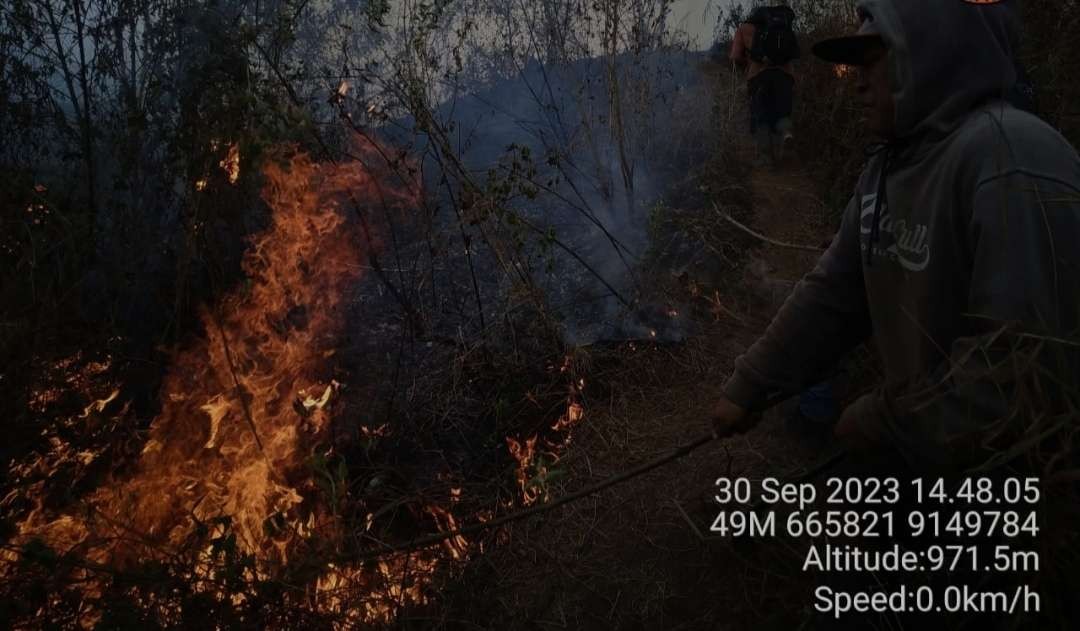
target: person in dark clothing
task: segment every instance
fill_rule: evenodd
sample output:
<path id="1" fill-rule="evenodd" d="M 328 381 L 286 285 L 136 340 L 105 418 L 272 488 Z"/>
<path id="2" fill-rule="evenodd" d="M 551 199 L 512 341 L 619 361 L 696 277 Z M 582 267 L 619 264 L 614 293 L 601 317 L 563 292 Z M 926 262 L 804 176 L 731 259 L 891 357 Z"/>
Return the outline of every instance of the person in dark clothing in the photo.
<path id="1" fill-rule="evenodd" d="M 878 140 L 854 188 L 838 232 L 814 269 L 799 282 L 762 336 L 738 360 L 711 413 L 715 435 L 726 436 L 752 428 L 759 418 L 749 413 L 774 393 L 795 393 L 825 378 L 860 342 L 871 342 L 882 360 L 883 383 L 842 410 L 835 431 L 847 454 L 828 474 L 846 481 L 896 478 L 902 486 L 941 479 L 955 490 L 956 481 L 1017 476 L 1039 481 L 1044 503 L 1025 514 L 1038 517 L 1042 605 L 1059 612 L 1055 624 L 1032 624 L 1040 606 L 975 615 L 974 610 L 921 611 L 901 608 L 816 620 L 810 628 L 1059 628 L 1076 619 L 1075 523 L 1075 482 L 1064 477 L 1076 468 L 1080 360 L 1080 157 L 1067 140 L 1038 117 L 1014 105 L 1018 87 L 1013 1 L 858 0 L 862 23 L 857 35 L 819 42 L 813 52 L 827 61 L 855 67 L 866 129 Z M 917 580 L 938 595 L 960 585 L 979 594 L 1014 593 L 1032 574 L 986 571 L 985 567 L 955 567 L 947 571 L 847 572 L 816 570 L 815 582 L 838 593 L 884 596 Z M 908 493 L 889 506 L 865 504 L 866 509 L 897 516 L 896 537 L 855 536 L 844 542 L 862 550 L 926 551 L 932 545 L 976 550 L 980 560 L 1017 540 L 962 528 L 932 534 L 903 526 L 905 517 L 921 506 Z M 962 523 L 981 506 L 957 497 L 956 503 L 926 505 L 942 523 Z"/>
<path id="2" fill-rule="evenodd" d="M 745 69 L 749 97 L 750 117 L 750 130 L 757 147 L 757 161 L 759 165 L 772 165 L 781 158 L 793 139 L 792 122 L 793 99 L 795 78 L 793 61 L 789 60 L 779 64 L 753 59 L 752 53 L 759 24 L 764 23 L 767 8 L 759 7 L 748 20 L 738 27 L 733 40 L 730 57 L 734 64 Z"/>
<path id="3" fill-rule="evenodd" d="M 979 436 L 1014 419 L 1019 376 L 1012 363 L 1017 347 L 1002 344 L 1004 338 L 1054 346 L 1062 360 L 1052 365 L 1040 354 L 1037 374 L 1057 374 L 1077 364 L 1075 347 L 1045 340 L 1076 340 L 1080 324 L 1080 155 L 1055 129 L 1007 100 L 1016 84 L 1014 7 L 1011 2 L 974 3 L 931 0 L 861 0 L 858 5 L 863 21 L 858 35 L 818 43 L 813 52 L 828 61 L 857 67 L 866 127 L 882 141 L 861 175 L 834 240 L 813 270 L 798 284 L 761 338 L 740 358 L 715 407 L 712 421 L 719 436 L 753 427 L 756 417 L 747 413 L 775 391 L 794 393 L 821 380 L 855 345 L 871 339 L 883 362 L 884 383 L 844 409 L 835 431 L 853 453 L 891 453 L 920 475 L 947 475 L 966 470 L 986 457 Z M 1048 409 L 1032 412 L 1052 416 L 1060 412 Z"/>

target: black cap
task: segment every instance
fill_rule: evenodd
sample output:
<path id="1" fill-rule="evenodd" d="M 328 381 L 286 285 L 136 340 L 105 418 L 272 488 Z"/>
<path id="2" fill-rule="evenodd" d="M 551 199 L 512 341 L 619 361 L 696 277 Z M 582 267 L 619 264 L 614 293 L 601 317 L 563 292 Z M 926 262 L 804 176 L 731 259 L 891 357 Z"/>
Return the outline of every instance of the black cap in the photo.
<path id="1" fill-rule="evenodd" d="M 873 48 L 884 45 L 884 41 L 871 16 L 863 13 L 863 21 L 858 31 L 852 35 L 827 39 L 817 42 L 812 48 L 813 53 L 818 57 L 830 63 L 858 66 L 865 63 L 866 53 Z"/>

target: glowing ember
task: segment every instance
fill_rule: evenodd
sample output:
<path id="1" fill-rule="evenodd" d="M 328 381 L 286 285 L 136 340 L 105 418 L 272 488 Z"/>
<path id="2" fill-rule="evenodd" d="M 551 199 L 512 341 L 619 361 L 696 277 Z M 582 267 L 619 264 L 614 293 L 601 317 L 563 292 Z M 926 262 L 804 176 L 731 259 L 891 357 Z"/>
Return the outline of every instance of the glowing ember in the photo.
<path id="1" fill-rule="evenodd" d="M 548 499 L 548 487 L 547 482 L 552 473 L 550 468 L 559 462 L 560 455 L 572 441 L 574 428 L 584 419 L 585 409 L 579 401 L 585 386 L 585 378 L 578 378 L 570 381 L 566 411 L 550 426 L 551 433 L 544 436 L 534 435 L 521 442 L 509 436 L 506 440 L 509 453 L 518 463 L 516 475 L 523 505 L 529 506 L 542 499 Z M 567 355 L 559 369 L 560 373 L 571 373 L 573 369 L 573 358 Z"/>
<path id="2" fill-rule="evenodd" d="M 85 408 L 81 416 L 83 418 L 89 417 L 94 412 L 103 412 L 108 405 L 118 397 L 120 390 L 116 389 L 106 398 L 94 402 Z"/>
<path id="3" fill-rule="evenodd" d="M 220 168 L 224 170 L 227 175 L 230 184 L 235 184 L 238 180 L 240 173 L 240 156 L 238 144 L 234 143 L 228 147 L 226 156 L 219 163 Z"/>
<path id="4" fill-rule="evenodd" d="M 566 413 L 557 420 L 552 429 L 556 431 L 567 431 L 581 421 L 584 416 L 584 408 L 577 402 L 571 401 L 568 405 Z M 569 443 L 569 435 L 564 440 L 564 444 Z"/>
<path id="5" fill-rule="evenodd" d="M 835 65 L 833 68 L 834 75 L 838 78 L 842 78 L 847 77 L 851 73 L 853 69 L 851 66 L 843 65 Z"/>
<path id="6" fill-rule="evenodd" d="M 389 435 L 389 426 L 384 423 L 373 429 L 363 425 L 359 426 L 360 435 L 368 439 L 380 437 L 384 437 Z"/>
<path id="7" fill-rule="evenodd" d="M 103 361 L 83 363 L 82 354 L 77 353 L 69 357 L 48 364 L 47 372 L 60 376 L 60 382 L 35 390 L 29 400 L 30 410 L 36 414 L 43 414 L 49 406 L 54 404 L 67 392 L 74 392 L 83 393 L 88 391 L 90 383 L 109 371 L 110 363 L 109 357 Z M 81 370 L 75 370 L 75 366 L 81 366 Z"/>
<path id="8" fill-rule="evenodd" d="M 518 463 L 517 478 L 523 501 L 525 505 L 532 505 L 540 496 L 542 492 L 531 483 L 532 478 L 531 470 L 535 465 L 536 447 L 537 437 L 533 436 L 522 443 L 511 437 L 506 438 L 508 448 L 511 455 Z"/>

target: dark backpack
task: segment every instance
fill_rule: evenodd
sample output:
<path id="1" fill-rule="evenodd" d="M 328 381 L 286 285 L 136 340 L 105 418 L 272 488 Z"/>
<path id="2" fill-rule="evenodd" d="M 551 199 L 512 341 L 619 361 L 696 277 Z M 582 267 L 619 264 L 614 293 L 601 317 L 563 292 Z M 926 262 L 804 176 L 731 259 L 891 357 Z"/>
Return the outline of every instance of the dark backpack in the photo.
<path id="1" fill-rule="evenodd" d="M 749 54 L 753 61 L 769 65 L 783 65 L 794 59 L 799 58 L 801 53 L 792 27 L 795 19 L 795 13 L 791 8 L 784 6 L 760 7 L 753 12 L 747 21 L 755 26 L 754 40 Z"/>

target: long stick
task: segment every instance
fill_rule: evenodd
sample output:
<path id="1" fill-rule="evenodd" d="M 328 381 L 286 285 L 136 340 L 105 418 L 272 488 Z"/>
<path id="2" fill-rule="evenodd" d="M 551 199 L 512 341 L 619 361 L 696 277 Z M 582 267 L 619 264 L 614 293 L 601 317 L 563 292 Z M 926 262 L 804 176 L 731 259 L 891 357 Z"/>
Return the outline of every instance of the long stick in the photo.
<path id="1" fill-rule="evenodd" d="M 485 531 L 511 522 L 518 521 L 545 512 L 599 492 L 607 488 L 649 472 L 685 456 L 706 444 L 718 439 L 727 437 L 711 432 L 697 438 L 666 455 L 657 458 L 580 490 L 543 504 L 511 513 L 495 519 L 453 530 L 446 531 L 418 538 L 406 543 L 386 546 L 379 550 L 356 555 L 342 555 L 341 561 L 359 561 L 375 559 L 393 554 L 412 551 L 453 538 Z M 778 394 L 771 397 L 758 407 L 746 414 L 759 415 L 790 397 L 786 394 Z"/>
<path id="2" fill-rule="evenodd" d="M 712 441 L 717 437 L 712 433 L 704 435 L 668 454 L 606 479 L 598 483 L 549 502 L 505 515 L 489 521 L 475 524 L 455 530 L 438 533 L 418 538 L 406 543 L 388 546 L 380 550 L 354 556 L 345 556 L 348 561 L 368 560 L 385 556 L 395 553 L 412 551 L 453 538 L 485 531 L 514 521 L 518 521 L 553 509 L 593 494 L 614 485 L 641 475 L 683 457 L 702 446 Z"/>
<path id="3" fill-rule="evenodd" d="M 748 234 L 762 241 L 778 247 L 820 253 L 825 249 L 821 247 L 787 243 L 775 240 L 758 233 L 736 220 L 727 213 L 723 211 L 713 201 L 712 206 L 721 217 Z"/>

